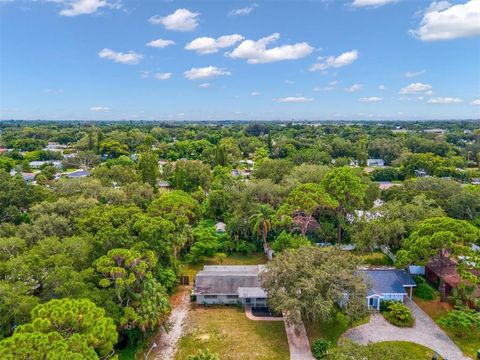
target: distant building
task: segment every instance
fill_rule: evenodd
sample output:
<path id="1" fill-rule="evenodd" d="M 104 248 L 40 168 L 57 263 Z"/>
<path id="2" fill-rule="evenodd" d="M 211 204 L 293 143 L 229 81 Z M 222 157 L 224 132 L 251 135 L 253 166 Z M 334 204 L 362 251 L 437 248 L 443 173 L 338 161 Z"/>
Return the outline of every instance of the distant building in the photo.
<path id="1" fill-rule="evenodd" d="M 62 164 L 60 160 L 47 160 L 45 161 L 33 161 L 29 162 L 29 166 L 32 168 L 36 169 L 40 168 L 45 165 L 52 165 L 58 168 L 62 168 Z"/>
<path id="2" fill-rule="evenodd" d="M 266 307 L 267 303 L 267 295 L 261 286 L 260 273 L 265 269 L 264 265 L 235 265 L 213 266 L 205 265 L 203 270 L 197 273 L 194 286 L 193 293 L 196 297 L 196 304 L 241 304 L 247 307 Z"/>
<path id="3" fill-rule="evenodd" d="M 222 222 L 217 222 L 215 225 L 215 229 L 217 233 L 225 233 L 226 231 L 226 224 Z"/>
<path id="4" fill-rule="evenodd" d="M 426 133 L 439 134 L 445 134 L 446 132 L 446 130 L 444 129 L 437 128 L 433 129 L 426 129 L 422 131 Z"/>
<path id="5" fill-rule="evenodd" d="M 480 185 L 480 178 L 472 178 L 471 183 L 473 185 Z"/>
<path id="6" fill-rule="evenodd" d="M 385 163 L 383 159 L 367 159 L 367 166 L 372 167 L 384 167 L 385 165 Z"/>
<path id="7" fill-rule="evenodd" d="M 80 169 L 72 172 L 62 174 L 64 175 L 68 178 L 82 178 L 86 177 L 90 175 L 90 172 Z"/>

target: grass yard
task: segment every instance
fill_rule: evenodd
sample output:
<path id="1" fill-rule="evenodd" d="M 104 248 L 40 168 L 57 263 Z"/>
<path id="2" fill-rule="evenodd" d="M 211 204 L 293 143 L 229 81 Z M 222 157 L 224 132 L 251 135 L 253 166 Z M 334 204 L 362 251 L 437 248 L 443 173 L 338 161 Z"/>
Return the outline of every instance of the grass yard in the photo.
<path id="1" fill-rule="evenodd" d="M 437 324 L 439 319 L 444 316 L 453 309 L 451 305 L 447 303 L 443 303 L 438 299 L 428 301 L 424 300 L 414 297 L 414 300 L 418 306 L 430 316 Z M 475 358 L 478 350 L 480 350 L 480 333 L 472 334 L 467 338 L 463 338 L 456 336 L 451 332 L 443 327 L 439 323 L 439 325 L 450 337 L 465 354 L 473 358 Z"/>
<path id="2" fill-rule="evenodd" d="M 379 252 L 367 253 L 355 252 L 356 256 L 357 254 L 361 260 L 363 264 L 367 265 L 380 266 L 391 266 L 394 264 L 393 263 L 389 257 L 382 252 L 377 251 Z"/>
<path id="3" fill-rule="evenodd" d="M 305 321 L 304 323 L 310 343 L 311 345 L 317 338 L 323 338 L 329 340 L 332 344 L 336 344 L 341 335 L 347 330 L 352 327 L 355 327 L 364 324 L 368 322 L 370 317 L 368 316 L 363 319 L 359 320 L 352 324 L 349 324 L 346 320 L 342 313 L 337 313 L 337 317 L 335 319 L 328 321 L 322 321 L 314 323 Z"/>
<path id="4" fill-rule="evenodd" d="M 434 351 L 424 346 L 409 342 L 399 341 L 390 341 L 386 342 L 382 342 L 368 345 L 370 347 L 380 350 L 390 351 L 401 350 L 408 352 L 409 356 L 409 360 L 431 360 L 434 353 Z"/>
<path id="5" fill-rule="evenodd" d="M 190 312 L 186 321 L 187 327 L 183 336 L 179 342 L 175 360 L 184 360 L 201 349 L 207 348 L 211 351 L 217 353 L 222 360 L 246 360 L 250 359 L 265 360 L 288 360 L 290 356 L 287 339 L 283 322 L 252 321 L 246 318 L 244 310 L 236 307 L 210 307 L 196 306 L 192 304 L 193 308 Z"/>
<path id="6" fill-rule="evenodd" d="M 202 270 L 204 265 L 252 265 L 263 264 L 267 262 L 267 259 L 263 253 L 242 254 L 240 253 L 232 253 L 226 258 L 221 262 L 216 257 L 208 258 L 196 264 L 190 264 L 184 263 L 181 265 L 181 269 L 180 273 L 185 276 L 189 276 L 192 283 L 193 279 L 198 271 Z"/>

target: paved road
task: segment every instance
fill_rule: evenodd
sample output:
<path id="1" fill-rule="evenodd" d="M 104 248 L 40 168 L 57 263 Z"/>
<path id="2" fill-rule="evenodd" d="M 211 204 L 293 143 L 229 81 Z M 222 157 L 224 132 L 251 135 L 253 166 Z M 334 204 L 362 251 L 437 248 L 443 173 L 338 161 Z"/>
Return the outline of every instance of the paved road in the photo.
<path id="1" fill-rule="evenodd" d="M 410 341 L 425 346 L 438 352 L 441 356 L 451 360 L 468 360 L 470 358 L 463 355 L 462 351 L 458 347 L 434 321 L 412 301 L 408 300 L 406 305 L 410 307 L 415 318 L 415 325 L 411 328 L 400 328 L 392 325 L 385 320 L 381 314 L 374 314 L 370 319 L 369 323 L 350 329 L 343 335 L 361 344 L 365 345 L 371 342 L 396 341 Z"/>
<path id="2" fill-rule="evenodd" d="M 190 287 L 185 286 L 181 288 L 172 301 L 172 306 L 173 308 L 168 321 L 172 324 L 171 328 L 168 333 L 162 329 L 154 341 L 158 346 L 151 353 L 148 358 L 150 360 L 173 360 L 177 349 L 177 343 L 183 333 L 184 321 L 190 309 Z"/>

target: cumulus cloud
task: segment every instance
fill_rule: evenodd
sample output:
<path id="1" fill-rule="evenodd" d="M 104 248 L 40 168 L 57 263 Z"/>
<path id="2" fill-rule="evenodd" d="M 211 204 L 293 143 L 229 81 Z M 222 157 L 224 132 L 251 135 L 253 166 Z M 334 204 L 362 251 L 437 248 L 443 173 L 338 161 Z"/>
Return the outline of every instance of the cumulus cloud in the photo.
<path id="1" fill-rule="evenodd" d="M 87 14 L 92 14 L 98 11 L 99 9 L 107 7 L 110 8 L 118 8 L 122 6 L 119 2 L 115 3 L 111 3 L 105 0 L 55 0 L 56 3 L 62 4 L 65 8 L 60 11 L 60 15 L 70 17 Z"/>
<path id="2" fill-rule="evenodd" d="M 198 85 L 200 88 L 206 88 L 210 87 L 210 83 L 202 83 Z"/>
<path id="3" fill-rule="evenodd" d="M 405 72 L 404 76 L 407 78 L 411 78 L 416 77 L 422 75 L 427 71 L 425 70 L 420 70 L 422 71 L 412 72 Z"/>
<path id="4" fill-rule="evenodd" d="M 452 104 L 459 103 L 463 102 L 463 100 L 459 98 L 443 97 L 435 97 L 437 98 L 432 98 L 428 100 L 428 103 L 435 104 Z"/>
<path id="5" fill-rule="evenodd" d="M 311 71 L 323 71 L 329 68 L 338 68 L 346 66 L 351 64 L 357 60 L 359 56 L 359 53 L 356 49 L 351 51 L 345 52 L 340 55 L 336 57 L 334 56 L 330 56 L 323 62 L 312 64 L 309 69 Z"/>
<path id="6" fill-rule="evenodd" d="M 283 45 L 271 48 L 267 48 L 268 45 L 278 40 L 280 37 L 280 33 L 275 33 L 271 35 L 260 39 L 256 41 L 252 40 L 245 40 L 238 45 L 232 52 L 226 54 L 228 57 L 236 59 L 246 59 L 249 64 L 267 63 L 286 60 L 293 60 L 302 58 L 312 53 L 313 49 L 308 43 L 304 42 L 298 43 L 291 45 Z"/>
<path id="7" fill-rule="evenodd" d="M 190 10 L 182 8 L 183 9 L 178 9 L 173 13 L 164 17 L 156 15 L 151 17 L 148 21 L 152 24 L 157 25 L 162 25 L 169 30 L 182 31 L 186 32 L 195 30 L 198 25 L 198 18 L 201 14 L 196 12 L 191 12 Z"/>
<path id="8" fill-rule="evenodd" d="M 103 48 L 98 54 L 100 58 L 103 58 L 112 60 L 119 63 L 131 65 L 138 64 L 139 62 L 143 57 L 143 55 L 130 51 L 126 53 L 117 52 L 107 48 Z"/>
<path id="9" fill-rule="evenodd" d="M 428 84 L 420 83 L 412 83 L 407 86 L 401 89 L 399 93 L 402 94 L 411 94 L 416 95 L 420 94 L 427 95 L 431 95 L 432 93 L 432 86 Z"/>
<path id="10" fill-rule="evenodd" d="M 184 72 L 185 77 L 190 80 L 204 79 L 209 78 L 227 75 L 231 75 L 231 73 L 225 69 L 220 68 L 213 66 L 207 66 L 209 67 L 197 68 L 191 68 L 191 69 Z"/>
<path id="11" fill-rule="evenodd" d="M 351 92 L 356 92 L 360 91 L 363 87 L 363 85 L 359 84 L 355 84 L 348 88 L 345 88 L 345 91 L 348 92 L 353 93 Z"/>
<path id="12" fill-rule="evenodd" d="M 396 2 L 398 0 L 354 0 L 351 5 L 355 7 L 377 7 L 382 6 L 387 4 Z"/>
<path id="13" fill-rule="evenodd" d="M 146 46 L 150 47 L 159 48 L 164 48 L 174 44 L 176 43 L 172 40 L 168 40 L 162 39 L 161 38 L 159 39 L 153 40 L 147 43 Z"/>
<path id="14" fill-rule="evenodd" d="M 359 101 L 362 102 L 379 102 L 383 100 L 383 98 L 382 97 L 378 97 L 375 96 L 371 97 L 365 97 L 359 98 Z"/>
<path id="15" fill-rule="evenodd" d="M 310 102 L 314 100 L 313 98 L 309 98 L 301 96 L 289 96 L 291 97 L 286 97 L 273 99 L 273 101 L 280 103 L 301 103 Z"/>
<path id="16" fill-rule="evenodd" d="M 230 35 L 225 35 L 220 37 L 216 39 L 209 37 L 200 37 L 195 39 L 186 45 L 185 48 L 187 50 L 191 50 L 195 51 L 200 54 L 208 54 L 215 53 L 219 51 L 219 49 L 231 47 L 238 42 L 244 39 L 244 37 L 238 34 L 234 34 Z"/>
<path id="17" fill-rule="evenodd" d="M 95 112 L 106 112 L 110 111 L 110 108 L 109 107 L 101 106 L 92 106 L 90 109 L 90 111 Z"/>
<path id="18" fill-rule="evenodd" d="M 157 79 L 160 80 L 167 80 L 171 78 L 172 74 L 173 73 L 167 72 L 165 73 L 157 73 L 153 76 Z"/>
<path id="19" fill-rule="evenodd" d="M 261 93 L 257 91 L 253 91 L 249 94 L 252 96 L 260 96 L 261 94 Z"/>
<path id="20" fill-rule="evenodd" d="M 243 8 L 235 9 L 231 10 L 228 15 L 231 16 L 244 16 L 250 14 L 257 6 L 258 8 L 258 4 L 253 4 L 251 5 Z"/>
<path id="21" fill-rule="evenodd" d="M 480 1 L 476 0 L 470 0 L 463 4 L 453 5 L 446 1 L 433 2 L 425 12 L 418 29 L 410 30 L 410 33 L 417 38 L 424 41 L 429 41 L 448 40 L 465 37 L 480 36 Z"/>
<path id="22" fill-rule="evenodd" d="M 473 100 L 471 104 L 474 105 L 480 105 L 480 99 L 475 99 L 477 100 Z"/>

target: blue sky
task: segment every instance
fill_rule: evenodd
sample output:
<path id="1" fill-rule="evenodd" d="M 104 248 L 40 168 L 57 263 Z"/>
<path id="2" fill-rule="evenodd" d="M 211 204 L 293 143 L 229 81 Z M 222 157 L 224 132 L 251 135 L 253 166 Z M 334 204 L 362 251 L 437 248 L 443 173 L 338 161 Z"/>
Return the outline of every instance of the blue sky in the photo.
<path id="1" fill-rule="evenodd" d="M 305 120 L 346 119 L 451 119 L 480 118 L 480 0 L 443 1 L 401 0 L 236 1 L 83 0 L 0 0 L 0 119 L 216 120 L 221 119 L 259 120 L 292 119 Z"/>

